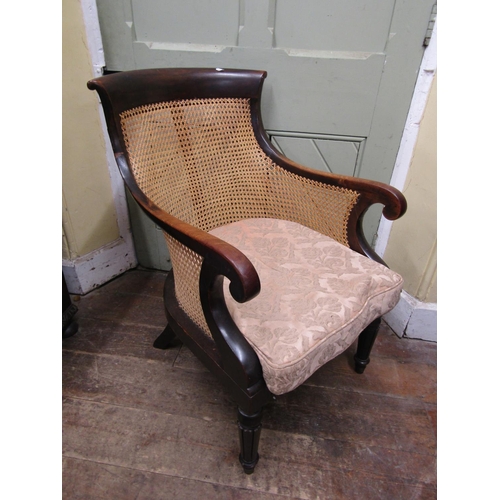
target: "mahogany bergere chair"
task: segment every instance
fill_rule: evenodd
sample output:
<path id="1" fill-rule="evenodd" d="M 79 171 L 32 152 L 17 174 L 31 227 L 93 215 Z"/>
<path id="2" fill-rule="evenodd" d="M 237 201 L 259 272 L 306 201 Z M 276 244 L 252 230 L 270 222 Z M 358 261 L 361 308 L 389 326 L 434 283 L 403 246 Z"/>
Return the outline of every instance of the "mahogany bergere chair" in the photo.
<path id="1" fill-rule="evenodd" d="M 168 325 L 153 345 L 167 349 L 176 335 L 229 389 L 237 406 L 241 464 L 246 473 L 252 473 L 259 459 L 258 450 L 263 406 L 277 396 L 292 391 L 324 364 L 356 342 L 355 370 L 363 374 L 380 324 L 380 317 L 397 305 L 402 287 L 402 277 L 387 268 L 366 242 L 362 228 L 363 215 L 374 202 L 384 204 L 383 215 L 390 220 L 398 219 L 406 210 L 406 200 L 398 190 L 378 182 L 320 172 L 302 166 L 281 155 L 271 143 L 261 122 L 260 99 L 266 71 L 215 69 L 151 69 L 117 73 L 91 80 L 87 86 L 99 93 L 118 167 L 134 199 L 164 232 L 173 267 L 165 282 L 164 299 Z"/>

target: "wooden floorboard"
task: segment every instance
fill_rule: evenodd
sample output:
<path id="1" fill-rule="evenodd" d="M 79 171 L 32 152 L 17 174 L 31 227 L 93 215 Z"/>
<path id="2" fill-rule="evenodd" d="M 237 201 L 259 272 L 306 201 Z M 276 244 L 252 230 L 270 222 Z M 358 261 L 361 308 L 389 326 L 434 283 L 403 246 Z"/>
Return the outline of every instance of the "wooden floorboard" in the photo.
<path id="1" fill-rule="evenodd" d="M 399 338 L 384 324 L 373 350 L 372 361 L 363 376 L 352 371 L 352 348 L 320 369 L 304 385 L 265 407 L 260 449 L 261 459 L 253 475 L 246 476 L 239 465 L 235 406 L 224 389 L 196 358 L 182 345 L 166 350 L 153 349 L 152 343 L 165 326 L 162 299 L 164 273 L 134 269 L 77 301 L 79 330 L 75 336 L 63 340 L 63 499 L 118 499 L 209 498 L 396 499 L 436 499 L 436 345 L 426 342 Z"/>
<path id="2" fill-rule="evenodd" d="M 108 500 L 112 499 L 135 500 L 149 500 L 157 498 L 198 499 L 256 500 L 255 491 L 249 489 L 228 487 L 214 483 L 204 481 L 192 480 L 177 476 L 173 476 L 106 464 L 93 461 L 69 458 L 64 458 L 63 465 L 65 480 L 63 488 L 63 497 L 78 500 Z M 278 500 L 284 496 L 272 494 L 259 493 L 259 499 L 266 500 Z"/>

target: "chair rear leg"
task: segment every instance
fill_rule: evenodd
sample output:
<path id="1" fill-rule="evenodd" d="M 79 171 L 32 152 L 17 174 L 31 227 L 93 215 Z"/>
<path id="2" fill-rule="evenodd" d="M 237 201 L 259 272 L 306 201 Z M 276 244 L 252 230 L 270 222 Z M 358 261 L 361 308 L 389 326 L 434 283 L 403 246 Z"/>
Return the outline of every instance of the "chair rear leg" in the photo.
<path id="1" fill-rule="evenodd" d="M 246 414 L 241 408 L 238 408 L 238 423 L 240 443 L 240 451 L 239 460 L 246 474 L 252 474 L 259 459 L 258 449 L 261 430 L 262 409 L 251 415 Z"/>
<path id="2" fill-rule="evenodd" d="M 174 332 L 168 324 L 163 331 L 156 339 L 153 344 L 154 347 L 160 349 L 166 349 L 175 345 L 176 336 Z"/>
<path id="3" fill-rule="evenodd" d="M 376 338 L 378 333 L 379 328 L 381 321 L 379 317 L 364 329 L 358 338 L 357 350 L 354 357 L 355 365 L 355 371 L 361 375 L 370 361 L 369 357 Z"/>

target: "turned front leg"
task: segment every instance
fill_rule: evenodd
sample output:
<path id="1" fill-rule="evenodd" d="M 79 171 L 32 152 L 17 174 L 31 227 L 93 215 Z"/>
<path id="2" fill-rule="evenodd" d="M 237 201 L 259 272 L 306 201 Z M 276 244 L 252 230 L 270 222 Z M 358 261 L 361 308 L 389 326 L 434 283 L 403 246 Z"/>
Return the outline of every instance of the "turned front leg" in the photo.
<path id="1" fill-rule="evenodd" d="M 354 357 L 355 365 L 355 372 L 362 374 L 370 361 L 369 357 L 377 335 L 381 321 L 380 317 L 371 323 L 358 337 L 357 351 Z"/>
<path id="2" fill-rule="evenodd" d="M 255 467 L 259 459 L 258 449 L 261 429 L 262 409 L 256 413 L 251 415 L 246 414 L 238 407 L 238 423 L 240 443 L 240 454 L 239 459 L 245 473 L 249 474 L 253 473 Z"/>

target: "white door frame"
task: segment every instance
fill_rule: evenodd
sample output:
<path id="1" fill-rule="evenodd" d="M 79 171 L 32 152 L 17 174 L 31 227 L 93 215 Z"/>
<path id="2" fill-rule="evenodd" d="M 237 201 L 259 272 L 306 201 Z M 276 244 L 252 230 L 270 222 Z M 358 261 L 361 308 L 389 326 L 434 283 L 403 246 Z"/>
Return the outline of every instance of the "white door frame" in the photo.
<path id="1" fill-rule="evenodd" d="M 434 77 L 437 69 L 437 20 L 433 28 L 431 39 L 424 53 L 419 73 L 401 141 L 400 146 L 391 178 L 390 184 L 401 191 L 404 189 L 406 180 L 411 164 L 417 140 L 421 122 L 425 109 Z M 382 217 L 379 226 L 374 251 L 382 257 L 384 256 L 393 222 Z"/>
<path id="2" fill-rule="evenodd" d="M 424 53 L 412 100 L 409 111 L 390 184 L 402 191 L 410 168 L 421 123 L 434 77 L 437 69 L 437 21 L 435 22 L 429 44 Z M 403 291 L 400 301 L 392 311 L 383 317 L 399 337 L 417 338 L 430 341 L 437 341 L 437 303 L 424 303 Z M 383 257 L 387 246 L 393 222 L 382 217 L 379 225 L 375 251 Z"/>

